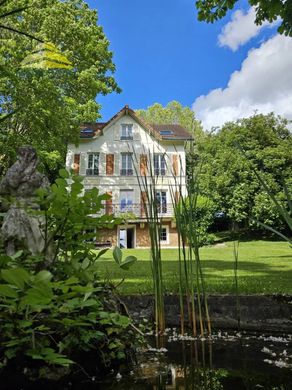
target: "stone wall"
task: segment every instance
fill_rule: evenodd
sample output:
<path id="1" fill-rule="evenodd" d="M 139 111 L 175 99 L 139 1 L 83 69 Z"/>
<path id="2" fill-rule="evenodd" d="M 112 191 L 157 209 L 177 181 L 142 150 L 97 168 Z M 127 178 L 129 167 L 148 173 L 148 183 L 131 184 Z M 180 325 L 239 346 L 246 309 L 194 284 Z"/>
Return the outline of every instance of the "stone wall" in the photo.
<path id="1" fill-rule="evenodd" d="M 105 243 L 108 241 L 110 241 L 112 246 L 116 246 L 117 244 L 117 227 L 113 228 L 115 229 L 101 229 L 97 231 L 97 239 L 96 237 L 97 243 Z"/>
<path id="2" fill-rule="evenodd" d="M 137 224 L 136 227 L 136 244 L 137 248 L 142 247 L 150 247 L 150 238 L 149 234 L 148 225 L 147 223 L 142 223 L 144 224 Z"/>
<path id="3" fill-rule="evenodd" d="M 240 309 L 240 329 L 248 331 L 274 332 L 283 333 L 292 333 L 292 296 L 283 296 L 279 295 L 265 296 L 243 295 L 239 297 Z M 218 329 L 225 330 L 238 328 L 236 304 L 236 297 L 232 295 L 210 295 L 208 298 L 210 315 L 212 323 L 212 327 L 214 330 Z M 154 302 L 153 297 L 149 295 L 143 296 L 128 296 L 123 299 L 133 317 L 138 320 L 142 318 L 146 318 L 152 321 L 154 317 L 153 312 Z M 165 296 L 165 303 L 166 323 L 167 327 L 179 327 L 179 300 L 176 295 Z"/>
<path id="4" fill-rule="evenodd" d="M 131 227 L 135 226 L 135 234 L 136 248 L 149 248 L 151 244 L 150 241 L 148 226 L 147 222 L 143 223 L 139 223 L 126 225 L 123 227 Z M 102 229 L 97 231 L 97 242 L 100 243 L 108 241 L 112 242 L 112 246 L 117 245 L 117 241 L 118 227 L 113 228 L 115 229 Z M 176 227 L 172 226 L 171 222 L 169 221 L 161 224 L 168 227 L 168 232 L 169 240 L 167 244 L 161 243 L 161 247 L 168 248 L 166 247 L 178 248 L 178 242 L 177 231 Z"/>
<path id="5" fill-rule="evenodd" d="M 136 244 L 137 248 L 150 247 L 150 238 L 148 229 L 148 225 L 149 224 L 146 223 L 142 224 L 137 224 L 136 227 Z M 178 247 L 178 241 L 177 232 L 176 228 L 172 226 L 170 221 L 166 222 L 162 222 L 162 226 L 166 226 L 168 229 L 168 233 L 169 239 L 167 244 L 165 243 L 161 243 L 161 247 L 167 248 L 168 247 Z"/>

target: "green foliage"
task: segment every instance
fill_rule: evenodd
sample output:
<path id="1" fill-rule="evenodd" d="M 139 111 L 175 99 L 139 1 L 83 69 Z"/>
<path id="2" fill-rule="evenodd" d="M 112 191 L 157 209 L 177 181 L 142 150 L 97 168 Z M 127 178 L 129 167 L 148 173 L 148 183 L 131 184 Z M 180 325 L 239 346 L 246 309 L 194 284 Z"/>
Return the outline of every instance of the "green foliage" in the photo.
<path id="1" fill-rule="evenodd" d="M 256 172 L 260 172 L 263 179 L 278 201 L 287 209 L 283 188 L 284 182 L 291 193 L 291 179 L 292 159 L 291 155 L 292 141 L 291 134 L 287 128 L 287 122 L 273 114 L 259 115 L 226 124 L 216 133 L 209 134 L 198 146 L 201 163 L 200 186 L 201 192 L 207 194 L 216 203 L 218 211 L 222 211 L 235 222 L 247 225 L 250 217 L 254 217 L 273 225 L 278 230 L 283 230 L 284 226 L 277 207 L 270 201 L 267 190 L 260 181 Z M 256 228 L 256 222 L 251 222 L 252 226 Z"/>
<path id="2" fill-rule="evenodd" d="M 34 212 L 43 223 L 45 244 L 43 252 L 35 256 L 21 250 L 12 257 L 0 255 L 0 366 L 12 364 L 18 367 L 33 367 L 33 360 L 39 361 L 38 367 L 59 365 L 67 367 L 82 361 L 84 352 L 95 351 L 97 365 L 104 367 L 124 358 L 136 341 L 129 318 L 118 313 L 118 304 L 109 286 L 99 279 L 99 260 L 107 250 L 96 251 L 88 240 L 92 238 L 92 229 L 111 227 L 120 222 L 107 215 L 100 215 L 102 203 L 109 195 L 100 195 L 96 189 L 84 191 L 81 177 L 73 175 L 62 169 L 59 177 L 49 189 L 38 189 L 37 200 L 42 209 Z M 125 270 L 137 260 L 134 256 L 129 256 L 122 262 L 122 253 L 116 251 L 115 260 L 119 262 L 120 268 Z"/>
<path id="3" fill-rule="evenodd" d="M 100 212 L 103 207 L 103 202 L 110 196 L 106 194 L 99 194 L 98 188 L 93 188 L 84 192 L 84 189 L 81 176 L 73 175 L 69 174 L 65 169 L 61 169 L 59 178 L 58 178 L 49 190 L 45 189 L 40 189 L 37 191 L 38 201 L 41 207 L 40 215 L 44 220 L 43 226 L 44 230 L 45 242 L 44 256 L 52 265 L 60 257 L 65 260 L 70 259 L 71 263 L 70 266 L 78 268 L 83 261 L 92 262 L 96 260 L 96 256 L 93 253 L 94 243 L 89 242 L 92 238 L 96 237 L 96 230 L 104 227 L 111 228 L 120 221 L 109 215 L 100 215 Z"/>
<path id="4" fill-rule="evenodd" d="M 130 346 L 127 333 L 132 331 L 129 329 L 130 319 L 114 312 L 114 304 L 111 300 L 104 285 L 95 276 L 92 281 L 85 282 L 81 274 L 75 271 L 75 276 L 67 275 L 63 278 L 59 279 L 57 274 L 53 274 L 45 270 L 34 272 L 21 267 L 15 268 L 15 261 L 10 261 L 1 271 L 0 279 L 1 325 L 1 334 L 0 361 L 3 366 L 13 359 L 28 361 L 27 357 L 47 364 L 67 366 L 73 364 L 72 355 L 80 359 L 82 352 L 96 350 L 100 364 L 107 365 L 113 360 L 125 358 L 125 350 Z"/>
<path id="5" fill-rule="evenodd" d="M 182 126 L 197 138 L 202 136 L 203 133 L 201 124 L 195 117 L 194 111 L 187 107 L 183 107 L 178 101 L 173 101 L 168 103 L 165 108 L 160 103 L 156 103 L 144 110 L 142 109 L 135 111 L 137 115 L 144 119 L 147 123 L 154 124 L 179 124 Z"/>
<path id="6" fill-rule="evenodd" d="M 96 11 L 91 10 L 83 0 L 29 0 L 21 2 L 14 0 L 1 4 L 1 12 L 6 13 L 5 26 L 20 31 L 33 33 L 35 40 L 7 29 L 0 29 L 0 57 L 1 75 L 0 79 L 1 99 L 0 115 L 7 118 L 1 122 L 2 129 L 0 147 L 2 175 L 15 159 L 15 150 L 22 144 L 30 144 L 36 148 L 44 162 L 44 169 L 49 171 L 50 165 L 46 158 L 46 153 L 57 153 L 62 157 L 57 162 L 60 169 L 66 154 L 66 145 L 70 142 L 79 142 L 79 123 L 84 122 L 94 122 L 99 116 L 100 106 L 95 100 L 97 94 L 106 94 L 120 90 L 111 74 L 115 71 L 108 42 L 102 29 L 97 23 L 98 19 Z M 55 49 L 50 51 L 47 44 L 41 51 L 40 44 L 36 39 L 47 42 Z M 56 63 L 72 63 L 72 67 L 56 69 Z M 20 15 L 10 11 L 20 8 L 20 2 L 29 7 L 23 8 Z M 24 61 L 32 61 L 36 66 L 24 67 Z M 55 66 L 51 68 L 53 60 Z"/>
<path id="7" fill-rule="evenodd" d="M 280 17 L 281 21 L 278 32 L 287 36 L 292 36 L 292 6 L 290 1 L 270 0 L 249 0 L 249 4 L 255 8 L 256 12 L 256 17 L 255 22 L 258 26 L 267 21 L 271 23 Z M 238 0 L 230 0 L 223 2 L 216 0 L 196 0 L 196 6 L 198 10 L 198 19 L 201 21 L 211 22 L 212 23 L 222 18 L 226 15 L 227 11 L 233 9 Z"/>
<path id="8" fill-rule="evenodd" d="M 283 199 L 279 200 L 276 198 L 273 192 L 262 176 L 263 175 L 254 169 L 255 174 L 261 184 L 267 195 L 267 199 L 262 199 L 265 200 L 267 205 L 274 208 L 280 217 L 283 223 L 286 224 L 286 229 L 289 236 L 291 236 L 292 230 L 292 205 L 291 194 L 288 188 L 284 182 L 283 188 L 285 195 L 285 202 L 283 202 Z M 288 242 L 292 245 L 292 240 L 287 236 L 283 234 L 273 226 L 272 221 L 267 221 L 263 219 L 263 216 L 256 215 L 254 219 L 258 225 L 272 232 Z M 287 208 L 284 207 L 287 205 Z"/>
<path id="9" fill-rule="evenodd" d="M 72 64 L 58 49 L 54 44 L 46 42 L 47 43 L 39 43 L 36 47 L 34 51 L 30 54 L 22 61 L 21 66 L 23 68 L 48 69 L 72 69 Z"/>
<path id="10" fill-rule="evenodd" d="M 212 243 L 214 237 L 207 232 L 214 219 L 214 214 L 216 210 L 216 207 L 214 203 L 211 199 L 207 197 L 202 195 L 198 195 L 195 200 L 191 199 L 196 195 L 190 195 L 185 201 L 183 206 L 181 203 L 178 206 L 182 213 L 186 213 L 185 220 L 186 221 L 192 220 L 194 222 L 191 225 L 187 224 L 186 228 L 192 231 L 196 231 L 198 243 L 200 247 L 204 245 Z M 192 207 L 193 204 L 196 207 Z"/>
<path id="11" fill-rule="evenodd" d="M 121 269 L 126 270 L 128 270 L 137 260 L 138 259 L 134 256 L 127 256 L 125 260 L 122 260 L 123 255 L 121 250 L 119 247 L 115 247 L 113 251 L 113 256 L 115 261 Z"/>

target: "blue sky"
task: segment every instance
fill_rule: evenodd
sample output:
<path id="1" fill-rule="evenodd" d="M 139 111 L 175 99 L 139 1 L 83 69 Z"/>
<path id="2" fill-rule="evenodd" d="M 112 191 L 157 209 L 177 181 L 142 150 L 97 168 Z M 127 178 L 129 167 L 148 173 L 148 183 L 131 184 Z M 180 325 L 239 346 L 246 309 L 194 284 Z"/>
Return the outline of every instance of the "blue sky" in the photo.
<path id="1" fill-rule="evenodd" d="M 176 100 L 186 106 L 193 107 L 198 117 L 206 127 L 221 125 L 220 121 L 236 119 L 236 116 L 246 116 L 254 110 L 272 111 L 274 102 L 266 101 L 267 93 L 273 95 L 275 91 L 266 91 L 264 87 L 267 82 L 264 74 L 267 67 L 259 62 L 258 57 L 264 57 L 267 51 L 283 49 L 282 37 L 278 38 L 275 27 L 255 28 L 251 26 L 251 10 L 246 2 L 242 2 L 221 21 L 211 24 L 198 21 L 194 1 L 190 0 L 150 0 L 146 1 L 128 0 L 88 0 L 89 7 L 98 9 L 99 22 L 103 27 L 106 35 L 110 42 L 110 48 L 114 53 L 113 59 L 116 66 L 115 78 L 124 92 L 96 98 L 102 105 L 102 120 L 107 120 L 126 104 L 135 109 L 145 108 L 157 102 L 166 105 L 169 101 Z M 284 43 L 285 50 L 290 49 L 291 38 L 285 38 Z M 270 68 L 275 55 L 267 59 Z M 291 54 L 284 65 L 291 66 Z M 285 95 L 288 91 L 281 91 L 279 99 Z M 264 45 L 272 41 L 270 50 Z M 256 85 L 257 90 L 250 91 L 252 85 Z M 253 74 L 253 68 L 258 69 L 258 74 Z M 258 85 L 260 73 L 263 81 Z M 275 39 L 282 41 L 273 43 Z M 275 72 L 274 66 L 270 72 Z M 263 66 L 263 73 L 259 67 Z M 288 80 L 289 87 L 291 79 Z"/>

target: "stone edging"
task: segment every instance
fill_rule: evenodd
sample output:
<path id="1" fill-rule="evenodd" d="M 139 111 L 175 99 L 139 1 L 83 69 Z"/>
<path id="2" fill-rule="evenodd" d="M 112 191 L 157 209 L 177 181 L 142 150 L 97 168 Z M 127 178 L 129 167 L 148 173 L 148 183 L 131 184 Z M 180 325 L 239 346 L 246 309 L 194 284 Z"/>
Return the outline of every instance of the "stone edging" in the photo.
<path id="1" fill-rule="evenodd" d="M 292 333 L 292 296 L 288 295 L 239 295 L 240 313 L 240 329 L 245 330 L 267 332 L 271 332 Z M 232 295 L 212 295 L 208 295 L 208 302 L 210 315 L 213 329 L 237 329 L 238 326 L 236 304 L 236 296 Z M 122 297 L 122 298 L 133 318 L 138 321 L 144 318 L 154 321 L 153 313 L 154 301 L 152 295 L 135 295 Z M 166 327 L 179 327 L 179 300 L 177 295 L 166 295 L 165 300 Z"/>

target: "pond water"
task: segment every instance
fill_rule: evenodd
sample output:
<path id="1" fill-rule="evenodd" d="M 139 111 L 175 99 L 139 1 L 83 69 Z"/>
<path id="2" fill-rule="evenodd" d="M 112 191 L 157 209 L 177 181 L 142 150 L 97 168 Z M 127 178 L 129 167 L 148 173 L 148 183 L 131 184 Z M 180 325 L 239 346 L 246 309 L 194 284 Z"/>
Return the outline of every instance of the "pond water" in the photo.
<path id="1" fill-rule="evenodd" d="M 48 389 L 59 390 L 75 389 L 82 390 L 97 389 L 108 390 L 200 390 L 292 390 L 292 335 L 285 336 L 255 335 L 240 333 L 229 333 L 219 332 L 213 335 L 211 339 L 195 340 L 188 336 L 183 337 L 176 334 L 176 330 L 170 330 L 168 334 L 162 338 L 149 337 L 149 346 L 138 354 L 137 361 L 130 372 L 122 368 L 104 377 L 71 377 L 61 382 L 43 381 L 32 384 L 24 383 L 12 388 L 16 390 Z M 9 389 L 2 380 L 0 388 Z"/>

